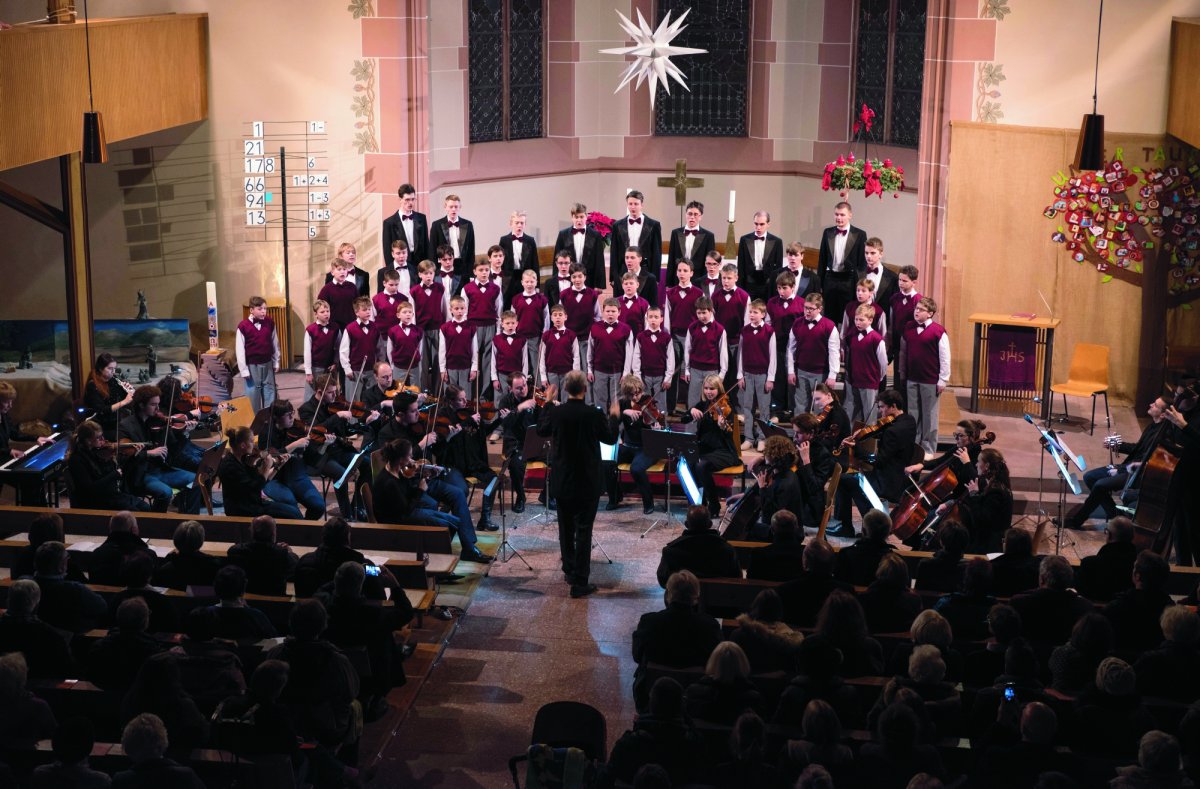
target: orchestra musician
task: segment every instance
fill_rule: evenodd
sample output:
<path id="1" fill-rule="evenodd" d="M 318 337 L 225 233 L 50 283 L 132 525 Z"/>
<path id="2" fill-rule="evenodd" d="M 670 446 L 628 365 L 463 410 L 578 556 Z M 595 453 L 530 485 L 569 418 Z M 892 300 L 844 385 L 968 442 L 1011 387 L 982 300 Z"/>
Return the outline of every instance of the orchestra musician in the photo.
<path id="1" fill-rule="evenodd" d="M 1200 420 L 1197 416 L 1195 389 L 1178 390 L 1175 404 L 1168 407 L 1163 416 L 1176 428 L 1175 435 L 1180 451 L 1179 459 L 1172 476 L 1167 498 L 1166 510 L 1172 522 L 1164 523 L 1164 528 L 1173 524 L 1177 563 L 1188 566 L 1200 563 Z"/>
<path id="2" fill-rule="evenodd" d="M 117 377 L 118 366 L 114 357 L 108 353 L 101 353 L 96 359 L 94 367 L 86 383 L 82 399 L 82 406 L 95 414 L 92 418 L 100 425 L 106 438 L 115 439 L 122 410 L 131 405 L 133 398 L 133 388 Z"/>
<path id="3" fill-rule="evenodd" d="M 104 437 L 103 428 L 95 421 L 88 420 L 79 424 L 75 429 L 67 456 L 67 476 L 72 507 L 79 508 L 118 510 L 149 511 L 151 506 L 143 499 L 126 492 L 123 487 L 123 473 L 115 459 L 115 446 L 108 443 Z"/>
<path id="4" fill-rule="evenodd" d="M 652 403 L 643 403 L 645 392 L 643 381 L 637 376 L 630 374 L 620 380 L 618 403 L 621 415 L 620 422 L 621 442 L 618 448 L 616 462 L 602 461 L 602 469 L 607 481 L 608 511 L 616 510 L 620 506 L 622 497 L 619 487 L 619 463 L 630 463 L 630 472 L 642 500 L 644 514 L 648 515 L 654 512 L 654 498 L 647 470 L 655 461 L 642 451 L 643 444 L 642 433 L 643 428 L 666 427 L 656 422 L 650 412 Z"/>
<path id="5" fill-rule="evenodd" d="M 785 437 L 776 435 L 766 439 L 761 463 L 755 465 L 752 470 L 760 495 L 761 508 L 760 515 L 750 527 L 747 538 L 757 540 L 770 539 L 770 525 L 775 513 L 781 510 L 789 511 L 805 522 L 812 519 L 813 502 L 793 467 L 797 461 L 797 451 L 795 445 Z"/>
<path id="6" fill-rule="evenodd" d="M 526 375 L 516 372 L 510 376 L 508 389 L 497 404 L 501 417 L 503 441 L 502 448 L 503 454 L 507 458 L 513 496 L 512 512 L 521 513 L 525 511 L 526 499 L 524 484 L 527 463 L 523 454 L 525 438 L 529 428 L 536 426 L 540 408 L 529 390 L 529 382 Z"/>
<path id="7" fill-rule="evenodd" d="M 353 414 L 339 402 L 340 390 L 336 379 L 332 374 L 324 373 L 316 376 L 314 380 L 314 395 L 298 409 L 299 421 L 310 430 L 315 427 L 325 428 L 325 439 L 323 443 L 310 443 L 304 454 L 304 461 L 311 474 L 338 480 L 342 477 L 355 454 L 353 447 L 347 439 Z M 335 491 L 342 517 L 349 517 L 352 513 L 349 485 L 344 485 Z"/>
<path id="8" fill-rule="evenodd" d="M 7 462 L 10 458 L 15 459 L 23 457 L 26 451 L 10 447 L 10 441 L 35 442 L 39 446 L 52 442 L 49 438 L 30 435 L 22 433 L 19 425 L 9 416 L 17 396 L 17 391 L 10 383 L 0 381 L 0 463 Z M 19 500 L 28 506 L 45 503 L 40 484 L 36 484 L 22 485 Z"/>
<path id="9" fill-rule="evenodd" d="M 904 471 L 908 474 L 914 474 L 924 470 L 932 472 L 948 466 L 959 483 L 954 495 L 961 494 L 968 483 L 977 477 L 976 463 L 983 448 L 981 438 L 986 425 L 978 420 L 965 419 L 958 422 L 953 433 L 955 448 L 947 451 L 938 457 L 907 466 Z"/>
<path id="10" fill-rule="evenodd" d="M 480 516 L 475 528 L 480 531 L 498 531 L 499 527 L 493 524 L 490 517 L 497 487 L 491 484 L 497 475 L 488 462 L 487 436 L 499 425 L 499 415 L 487 420 L 482 418 L 479 408 L 472 408 L 465 391 L 452 384 L 446 387 L 446 414 L 451 424 L 462 428 L 447 440 L 436 444 L 433 451 L 440 464 L 461 470 L 465 476 L 471 476 L 477 479 L 483 492 Z"/>
<path id="11" fill-rule="evenodd" d="M 712 374 L 703 378 L 701 398 L 681 421 L 686 422 L 695 422 L 697 441 L 700 455 L 695 475 L 697 484 L 703 488 L 704 497 L 711 516 L 715 518 L 720 513 L 720 497 L 714 482 L 714 472 L 740 464 L 740 459 L 733 438 L 731 421 L 733 417 L 720 375 Z"/>
<path id="12" fill-rule="evenodd" d="M 873 468 L 869 471 L 861 472 L 880 498 L 893 502 L 898 501 L 904 492 L 906 476 L 904 470 L 913 458 L 917 427 L 915 419 L 904 411 L 905 401 L 898 391 L 888 389 L 878 396 L 877 405 L 882 425 L 877 431 L 878 438 Z M 862 489 L 860 481 L 855 474 L 844 474 L 841 478 L 835 500 L 835 516 L 841 522 L 836 526 L 828 526 L 825 534 L 838 537 L 852 537 L 856 534 L 852 525 L 851 501 L 855 504 L 860 514 L 865 514 L 872 506 Z M 856 445 L 855 433 L 842 440 L 842 445 L 850 449 Z"/>
<path id="13" fill-rule="evenodd" d="M 812 413 L 819 418 L 819 426 L 814 436 L 815 440 L 820 443 L 830 452 L 838 448 L 844 438 L 851 434 L 851 424 L 848 414 L 831 388 L 823 382 L 814 385 L 812 395 Z"/>
<path id="14" fill-rule="evenodd" d="M 264 498 L 264 488 L 274 475 L 277 468 L 274 457 L 255 448 L 255 438 L 249 427 L 230 428 L 226 433 L 228 443 L 217 470 L 223 493 L 225 513 L 229 515 L 255 517 L 266 514 L 276 518 L 300 519 L 301 515 L 296 505 Z"/>
<path id="15" fill-rule="evenodd" d="M 275 502 L 297 508 L 295 517 L 299 516 L 298 504 L 304 504 L 304 518 L 308 520 L 319 520 L 326 515 L 326 505 L 323 496 L 318 492 L 305 467 L 303 456 L 310 443 L 310 439 L 302 427 L 297 428 L 295 409 L 290 401 L 278 399 L 271 405 L 271 421 L 269 429 L 257 438 L 258 449 L 277 455 L 282 464 L 263 488 L 263 493 Z"/>
<path id="16" fill-rule="evenodd" d="M 796 416 L 793 421 L 795 428 L 793 436 L 797 460 L 796 472 L 809 507 L 807 511 L 795 513 L 804 526 L 818 527 L 824 511 L 824 489 L 832 474 L 837 461 L 829 450 L 818 438 L 821 425 L 816 414 L 803 413 Z"/>
<path id="17" fill-rule="evenodd" d="M 167 406 L 161 410 L 171 416 L 180 415 L 188 417 L 190 421 L 199 421 L 203 415 L 198 405 L 193 406 L 195 399 L 187 395 L 180 380 L 172 374 L 163 377 L 155 384 L 160 390 L 161 405 Z M 190 440 L 190 436 L 185 440 L 176 444 L 177 454 L 171 458 L 173 465 L 192 471 L 197 471 L 203 453 L 202 449 Z"/>
<path id="18" fill-rule="evenodd" d="M 155 385 L 144 385 L 137 388 L 132 397 L 132 413 L 118 424 L 119 443 L 126 441 L 144 446 L 143 451 L 137 453 L 132 460 L 130 486 L 132 492 L 149 495 L 153 498 L 152 510 L 165 513 L 171 504 L 173 497 L 181 513 L 198 514 L 201 500 L 200 487 L 194 484 L 195 473 L 172 464 L 181 455 L 180 444 L 188 440 L 183 433 L 196 425 L 189 419 L 181 430 L 174 428 L 166 417 L 160 413 L 161 390 Z"/>
<path id="19" fill-rule="evenodd" d="M 967 486 L 969 492 L 959 502 L 965 523 L 971 535 L 971 541 L 966 552 L 980 554 L 1000 552 L 1004 533 L 1012 524 L 1013 500 L 1009 470 L 1002 453 L 991 447 L 981 450 L 976 463 L 977 478 Z M 953 506 L 953 502 L 943 502 L 938 510 L 944 512 Z M 959 449 L 956 454 L 959 460 L 965 462 L 966 449 Z"/>

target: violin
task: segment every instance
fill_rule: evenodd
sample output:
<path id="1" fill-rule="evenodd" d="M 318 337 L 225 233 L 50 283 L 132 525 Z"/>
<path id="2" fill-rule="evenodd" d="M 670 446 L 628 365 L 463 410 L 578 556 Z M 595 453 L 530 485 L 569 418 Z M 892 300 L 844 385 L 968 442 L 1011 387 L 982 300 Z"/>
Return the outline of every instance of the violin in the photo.
<path id="1" fill-rule="evenodd" d="M 400 466 L 399 470 L 401 475 L 406 478 L 411 479 L 419 474 L 427 478 L 441 476 L 447 472 L 447 468 L 422 460 L 413 459 Z"/>
<path id="2" fill-rule="evenodd" d="M 176 414 L 168 415 L 160 411 L 159 413 L 148 418 L 146 422 L 147 429 L 154 431 L 159 431 L 168 428 L 176 430 L 185 430 L 191 418 L 186 414 Z"/>
<path id="3" fill-rule="evenodd" d="M 416 395 L 422 394 L 421 393 L 420 387 L 416 385 L 397 385 L 391 389 L 385 391 L 384 396 L 391 399 L 401 393 L 407 392 Z"/>
<path id="4" fill-rule="evenodd" d="M 898 417 L 894 415 L 882 417 L 874 424 L 865 426 L 853 432 L 839 447 L 834 450 L 832 454 L 839 457 L 847 446 L 846 441 L 852 441 L 857 442 L 870 436 L 878 432 L 889 425 Z"/>
<path id="5" fill-rule="evenodd" d="M 631 404 L 633 408 L 641 411 L 643 420 L 650 424 L 665 424 L 665 418 L 661 411 L 658 407 L 654 395 L 647 393 Z"/>
<path id="6" fill-rule="evenodd" d="M 542 407 L 546 406 L 549 400 L 546 385 L 544 384 L 533 387 L 533 399 L 536 407 Z"/>
<path id="7" fill-rule="evenodd" d="M 725 419 L 725 425 L 721 428 L 728 432 L 732 431 L 732 423 L 730 419 L 732 415 L 732 406 L 729 405 L 728 398 L 728 391 L 713 401 L 708 407 L 704 413 L 705 416 L 710 416 L 720 425 L 720 420 Z"/>
<path id="8" fill-rule="evenodd" d="M 95 453 L 103 459 L 110 460 L 118 458 L 123 460 L 133 457 L 151 446 L 143 442 L 105 442 L 96 447 Z"/>
<path id="9" fill-rule="evenodd" d="M 332 417 L 343 411 L 349 411 L 353 419 L 360 420 L 364 418 L 369 414 L 370 410 L 363 401 L 359 401 L 347 402 L 343 397 L 339 397 L 331 402 L 326 404 L 327 411 Z"/>

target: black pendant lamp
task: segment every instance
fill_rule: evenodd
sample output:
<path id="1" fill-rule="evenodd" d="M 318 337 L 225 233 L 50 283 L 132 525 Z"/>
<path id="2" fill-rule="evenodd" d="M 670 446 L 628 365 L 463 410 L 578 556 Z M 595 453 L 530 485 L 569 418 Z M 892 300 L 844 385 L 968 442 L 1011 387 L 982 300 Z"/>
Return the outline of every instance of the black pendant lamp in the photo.
<path id="1" fill-rule="evenodd" d="M 1104 141 L 1104 116 L 1097 113 L 1098 87 L 1098 67 L 1100 52 L 1100 37 L 1103 13 L 1103 0 L 1100 0 L 1100 10 L 1098 20 L 1097 45 L 1094 78 L 1093 111 L 1083 117 L 1074 163 L 1074 168 L 1078 171 L 1095 171 L 1105 168 Z"/>
<path id="2" fill-rule="evenodd" d="M 101 113 L 95 111 L 92 90 L 92 80 L 90 50 L 90 29 L 88 23 L 87 1 L 84 0 L 85 37 L 88 77 L 89 103 L 90 111 L 84 113 L 83 124 L 83 136 L 81 150 L 83 164 L 98 164 L 107 162 L 108 157 Z"/>

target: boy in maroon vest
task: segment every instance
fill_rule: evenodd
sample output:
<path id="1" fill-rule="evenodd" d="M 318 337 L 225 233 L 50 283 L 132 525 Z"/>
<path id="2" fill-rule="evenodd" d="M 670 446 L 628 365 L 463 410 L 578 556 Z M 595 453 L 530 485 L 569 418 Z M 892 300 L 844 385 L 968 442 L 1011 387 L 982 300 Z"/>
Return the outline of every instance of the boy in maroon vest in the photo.
<path id="1" fill-rule="evenodd" d="M 552 385 L 559 391 L 567 373 L 574 369 L 580 369 L 577 337 L 574 332 L 565 327 L 567 312 L 562 304 L 551 307 L 550 313 L 551 327 L 542 334 L 538 364 L 538 378 L 544 385 Z"/>
<path id="2" fill-rule="evenodd" d="M 766 304 L 760 299 L 755 299 L 749 306 L 749 324 L 743 328 L 739 349 L 736 375 L 738 387 L 743 391 L 742 406 L 745 439 L 741 448 L 745 450 L 752 449 L 757 434 L 758 451 L 765 449 L 765 435 L 754 420 L 753 410 L 756 402 L 760 418 L 767 421 L 770 417 L 770 394 L 774 386 L 777 358 L 776 345 L 777 341 L 773 327 L 765 323 L 767 312 Z"/>
<path id="3" fill-rule="evenodd" d="M 620 379 L 629 372 L 631 363 L 632 330 L 629 325 L 620 321 L 620 304 L 615 298 L 605 299 L 602 311 L 602 320 L 594 322 L 589 334 L 588 373 L 592 403 L 606 413 L 617 398 Z"/>
<path id="4" fill-rule="evenodd" d="M 727 373 L 728 353 L 728 341 L 723 327 L 715 321 L 712 302 L 707 298 L 702 297 L 696 301 L 696 320 L 689 329 L 685 339 L 681 377 L 688 385 L 687 408 L 700 401 L 705 378 L 709 375 L 718 375 L 723 381 Z"/>
<path id="5" fill-rule="evenodd" d="M 587 272 L 581 264 L 575 262 L 571 267 L 571 288 L 563 294 L 560 302 L 566 311 L 566 327 L 577 335 L 579 347 L 578 353 L 582 366 L 575 369 L 584 369 L 587 364 L 588 340 L 591 327 L 595 321 L 600 319 L 601 311 L 597 291 L 586 285 Z"/>
<path id="6" fill-rule="evenodd" d="M 436 270 L 431 260 L 420 261 L 417 267 L 419 283 L 410 290 L 410 298 L 414 306 L 414 320 L 416 325 L 423 333 L 423 344 L 421 355 L 424 361 L 424 376 L 421 380 L 423 390 L 432 392 L 436 390 L 441 368 L 437 366 L 440 341 L 440 328 L 446 319 L 444 290 L 442 284 L 435 279 Z"/>
<path id="7" fill-rule="evenodd" d="M 883 307 L 874 301 L 875 282 L 867 278 L 863 278 L 858 281 L 855 290 L 855 300 L 846 306 L 840 326 L 840 331 L 844 339 L 855 325 L 855 317 L 859 306 L 868 305 L 872 307 L 873 317 L 871 327 L 883 337 L 887 332 L 887 322 L 886 313 Z"/>
<path id="8" fill-rule="evenodd" d="M 840 335 L 833 321 L 823 316 L 824 299 L 821 293 L 812 293 L 805 298 L 802 316 L 794 322 L 788 342 L 787 367 L 789 384 L 795 387 L 793 408 L 796 414 L 811 411 L 813 403 L 813 388 L 821 382 L 830 388 L 834 387 L 840 364 Z"/>
<path id="9" fill-rule="evenodd" d="M 669 334 L 663 327 L 663 315 L 660 307 L 649 307 L 645 314 L 646 328 L 636 334 L 634 339 L 631 372 L 643 381 L 646 392 L 653 395 L 660 411 L 666 414 L 667 400 L 667 392 L 671 390 L 675 372 L 675 349 Z"/>
<path id="10" fill-rule="evenodd" d="M 951 358 L 949 340 L 944 327 L 932 320 L 937 311 L 937 303 L 930 297 L 921 297 L 914 310 L 913 321 L 904 332 L 899 358 L 899 377 L 907 382 L 908 412 L 917 420 L 917 440 L 928 454 L 936 450 L 939 399 L 948 382 Z"/>
<path id="11" fill-rule="evenodd" d="M 736 381 L 734 377 L 737 367 L 736 357 L 742 329 L 749 320 L 749 294 L 737 285 L 738 279 L 738 270 L 735 264 L 727 263 L 722 266 L 720 275 L 722 286 L 711 298 L 715 319 L 725 330 L 729 356 L 726 366 L 727 379 L 723 379 L 723 384 L 729 394 L 728 402 L 736 411 L 739 398 L 739 392 L 735 385 Z"/>
<path id="12" fill-rule="evenodd" d="M 382 293 L 384 289 L 385 277 L 386 272 L 393 271 L 399 275 L 399 292 L 406 296 L 410 293 L 412 285 L 412 273 L 408 263 L 409 251 L 407 243 L 404 239 L 395 239 L 391 245 L 391 261 L 377 272 L 377 293 Z"/>
<path id="13" fill-rule="evenodd" d="M 340 344 L 339 357 L 350 390 L 346 393 L 352 396 L 371 387 L 374 383 L 373 365 L 378 359 L 378 348 L 381 335 L 377 323 L 371 319 L 372 303 L 370 297 L 358 297 L 354 303 L 356 320 L 344 328 Z"/>
<path id="14" fill-rule="evenodd" d="M 412 302 L 402 302 L 398 307 L 398 323 L 388 331 L 386 342 L 386 355 L 392 365 L 394 380 L 401 385 L 414 385 L 422 386 L 424 379 L 425 358 L 423 353 L 424 333 L 414 322 L 415 311 Z"/>
<path id="15" fill-rule="evenodd" d="M 524 338 L 517 334 L 518 320 L 516 313 L 510 309 L 501 314 L 501 333 L 494 335 L 491 359 L 490 376 L 497 401 L 507 393 L 511 384 L 510 378 L 515 373 L 528 374 L 529 370 Z"/>
<path id="16" fill-rule="evenodd" d="M 332 321 L 340 331 L 355 320 L 354 307 L 354 302 L 358 295 L 358 290 L 353 280 L 346 279 L 350 268 L 346 261 L 337 258 L 331 262 L 332 281 L 325 284 L 318 294 L 318 299 L 325 301 L 330 305 Z"/>
<path id="17" fill-rule="evenodd" d="M 337 367 L 338 355 L 338 334 L 337 327 L 330 324 L 330 307 L 328 303 L 318 299 L 313 303 L 314 322 L 306 327 L 304 336 L 303 367 L 305 374 L 305 402 L 312 397 L 314 374 L 331 371 Z"/>
<path id="18" fill-rule="evenodd" d="M 622 275 L 621 285 L 623 293 L 618 300 L 620 312 L 619 320 L 628 324 L 635 335 L 645 327 L 645 314 L 650 305 L 646 299 L 638 294 L 638 276 L 629 270 Z"/>
<path id="19" fill-rule="evenodd" d="M 397 271 L 390 269 L 383 271 L 383 291 L 375 295 L 372 299 L 375 315 L 374 319 L 378 326 L 381 337 L 385 337 L 391 328 L 399 323 L 399 319 L 397 315 L 397 307 L 400 303 L 409 301 L 407 295 L 400 292 L 400 276 Z"/>
<path id="20" fill-rule="evenodd" d="M 478 343 L 476 334 L 466 318 L 467 312 L 466 300 L 461 296 L 455 296 L 450 299 L 450 312 L 451 318 L 440 327 L 439 358 L 438 364 L 443 383 L 453 385 L 468 391 L 478 374 Z"/>
<path id="21" fill-rule="evenodd" d="M 803 300 L 796 297 L 796 279 L 794 274 L 786 268 L 775 279 L 776 294 L 767 301 L 767 320 L 771 325 L 777 338 L 777 352 L 776 377 L 772 394 L 772 398 L 778 411 L 789 412 L 793 409 L 791 387 L 788 383 L 786 358 L 791 331 L 796 319 L 803 315 Z"/>
<path id="22" fill-rule="evenodd" d="M 276 396 L 275 373 L 280 368 L 280 350 L 273 320 L 268 316 L 265 298 L 254 296 L 249 300 L 250 314 L 238 324 L 236 331 L 236 355 L 240 372 L 245 384 L 245 393 L 250 399 L 255 412 L 274 403 Z"/>
<path id="23" fill-rule="evenodd" d="M 910 264 L 900 267 L 898 274 L 898 291 L 892 295 L 888 308 L 888 331 L 886 337 L 888 344 L 889 357 L 893 360 L 898 360 L 900 346 L 904 333 L 913 319 L 913 313 L 921 295 L 916 288 L 918 269 Z M 899 364 L 894 370 L 894 388 L 906 394 L 907 388 L 899 373 Z"/>
<path id="24" fill-rule="evenodd" d="M 667 289 L 665 301 L 664 326 L 671 335 L 676 359 L 683 360 L 683 346 L 688 329 L 696 319 L 695 308 L 696 301 L 705 294 L 701 289 L 692 283 L 693 273 L 693 265 L 687 260 L 679 260 L 676 265 L 676 273 L 678 284 Z M 681 393 L 682 375 L 676 384 L 667 391 L 667 404 L 668 412 L 674 412 Z"/>
<path id="25" fill-rule="evenodd" d="M 475 366 L 480 373 L 485 375 L 491 370 L 492 362 L 493 339 L 499 325 L 503 299 L 501 287 L 491 278 L 491 266 L 486 260 L 474 263 L 474 278 L 462 287 L 461 294 L 465 300 L 467 321 L 475 331 L 477 352 L 481 355 Z M 485 378 L 481 382 L 485 399 L 494 399 L 487 394 L 491 387 L 490 378 Z"/>
<path id="26" fill-rule="evenodd" d="M 872 304 L 860 304 L 855 314 L 855 329 L 843 339 L 845 346 L 845 396 L 849 417 L 852 423 L 857 420 L 867 424 L 874 424 L 877 416 L 875 402 L 880 383 L 886 374 L 887 362 L 886 346 L 881 335 L 871 327 L 876 314 Z"/>
<path id="27" fill-rule="evenodd" d="M 537 368 L 541 335 L 550 326 L 547 299 L 538 289 L 538 273 L 529 269 L 521 273 L 522 291 L 513 300 L 511 308 L 517 317 L 517 325 L 516 334 L 525 340 L 527 363 L 527 372 Z"/>

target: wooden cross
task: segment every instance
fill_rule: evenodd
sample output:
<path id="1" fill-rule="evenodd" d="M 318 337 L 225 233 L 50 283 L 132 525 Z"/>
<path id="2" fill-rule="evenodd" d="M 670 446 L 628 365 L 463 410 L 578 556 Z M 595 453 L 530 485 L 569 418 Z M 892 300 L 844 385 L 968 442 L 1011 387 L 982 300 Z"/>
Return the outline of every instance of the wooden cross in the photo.
<path id="1" fill-rule="evenodd" d="M 698 188 L 704 186 L 704 178 L 687 177 L 686 159 L 677 159 L 674 176 L 661 177 L 656 180 L 659 187 L 675 188 L 675 205 L 682 207 L 687 204 L 687 188 L 692 187 Z"/>

